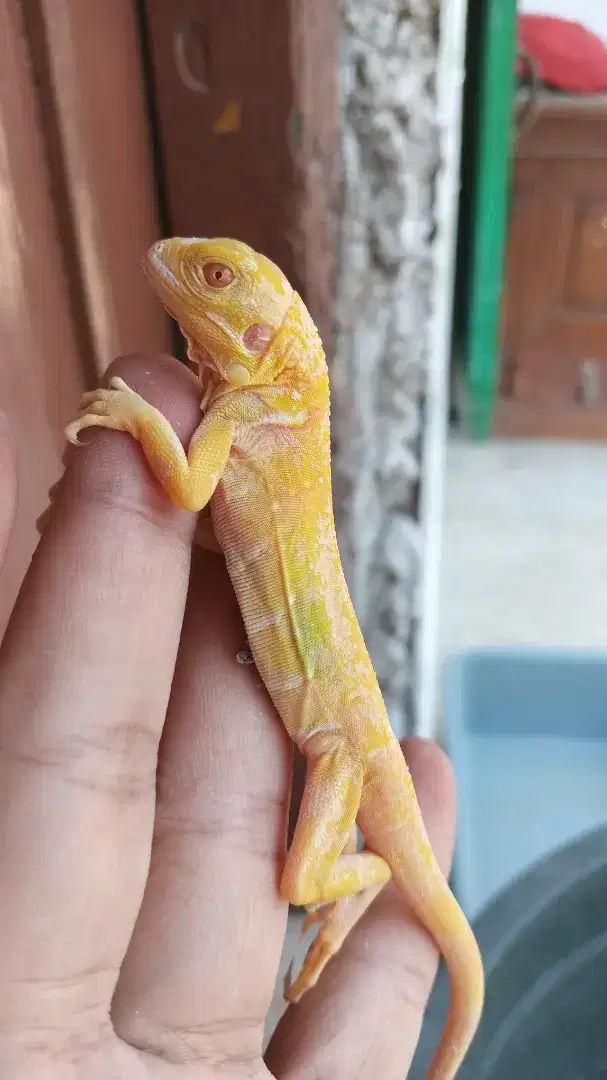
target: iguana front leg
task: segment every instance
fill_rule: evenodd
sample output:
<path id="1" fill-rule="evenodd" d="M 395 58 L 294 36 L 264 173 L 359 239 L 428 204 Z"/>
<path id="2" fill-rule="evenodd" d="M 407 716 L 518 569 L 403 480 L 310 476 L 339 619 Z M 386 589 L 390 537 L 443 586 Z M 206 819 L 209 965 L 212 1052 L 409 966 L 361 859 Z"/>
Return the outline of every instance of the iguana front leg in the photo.
<path id="1" fill-rule="evenodd" d="M 66 438 L 77 444 L 79 431 L 94 426 L 128 432 L 139 441 L 152 471 L 171 500 L 183 509 L 198 512 L 207 504 L 213 493 L 228 459 L 234 435 L 235 422 L 227 416 L 225 410 L 210 408 L 190 440 L 187 456 L 176 433 L 164 416 L 118 377 L 110 381 L 110 389 L 99 389 L 83 395 L 80 416 L 66 428 Z"/>

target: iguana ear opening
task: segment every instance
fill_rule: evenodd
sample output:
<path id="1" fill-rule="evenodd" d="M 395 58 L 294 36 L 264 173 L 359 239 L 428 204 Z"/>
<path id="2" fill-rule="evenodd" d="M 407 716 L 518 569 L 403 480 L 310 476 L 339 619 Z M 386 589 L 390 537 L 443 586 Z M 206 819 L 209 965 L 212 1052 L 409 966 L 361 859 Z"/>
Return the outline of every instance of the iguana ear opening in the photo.
<path id="1" fill-rule="evenodd" d="M 256 323 L 248 327 L 245 331 L 242 338 L 243 344 L 247 351 L 255 355 L 261 354 L 271 342 L 275 333 L 275 329 L 268 324 Z"/>

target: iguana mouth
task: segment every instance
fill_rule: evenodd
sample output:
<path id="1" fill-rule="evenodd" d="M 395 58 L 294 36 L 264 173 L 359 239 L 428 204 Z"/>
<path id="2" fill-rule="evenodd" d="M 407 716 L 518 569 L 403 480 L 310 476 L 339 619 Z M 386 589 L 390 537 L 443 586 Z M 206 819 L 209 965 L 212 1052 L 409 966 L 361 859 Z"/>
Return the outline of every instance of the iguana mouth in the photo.
<path id="1" fill-rule="evenodd" d="M 143 267 L 147 277 L 155 284 L 160 281 L 173 292 L 179 293 L 183 290 L 183 286 L 172 270 L 166 257 L 167 253 L 170 249 L 171 241 L 164 240 L 157 242 L 150 247 L 143 262 Z"/>

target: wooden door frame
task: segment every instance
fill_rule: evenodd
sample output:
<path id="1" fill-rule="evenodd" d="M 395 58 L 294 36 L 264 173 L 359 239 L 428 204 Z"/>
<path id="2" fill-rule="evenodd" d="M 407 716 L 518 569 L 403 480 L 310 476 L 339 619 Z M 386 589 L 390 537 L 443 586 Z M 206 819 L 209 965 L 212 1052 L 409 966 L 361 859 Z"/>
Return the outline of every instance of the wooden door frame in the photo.
<path id="1" fill-rule="evenodd" d="M 55 205 L 74 302 L 74 315 L 90 353 L 93 380 L 97 378 L 115 356 L 134 351 L 167 352 L 171 344 L 169 322 L 142 273 L 141 261 L 149 245 L 161 236 L 140 28 L 133 0 L 104 0 L 103 4 L 78 0 L 35 0 L 24 6 L 26 29 L 36 75 Z"/>
<path id="2" fill-rule="evenodd" d="M 114 355 L 131 351 L 165 352 L 170 347 L 169 324 L 145 280 L 140 264 L 147 245 L 159 236 L 155 181 L 149 143 L 149 126 L 138 28 L 133 0 L 106 0 L 101 4 L 77 0 L 0 0 L 0 164 L 3 198 L 1 263 L 5 288 L 0 323 L 0 406 L 6 412 L 17 450 L 20 486 L 17 519 L 0 585 L 0 636 L 5 626 L 38 539 L 34 522 L 48 503 L 48 489 L 61 475 L 65 424 L 73 417 L 82 391 L 98 378 Z"/>

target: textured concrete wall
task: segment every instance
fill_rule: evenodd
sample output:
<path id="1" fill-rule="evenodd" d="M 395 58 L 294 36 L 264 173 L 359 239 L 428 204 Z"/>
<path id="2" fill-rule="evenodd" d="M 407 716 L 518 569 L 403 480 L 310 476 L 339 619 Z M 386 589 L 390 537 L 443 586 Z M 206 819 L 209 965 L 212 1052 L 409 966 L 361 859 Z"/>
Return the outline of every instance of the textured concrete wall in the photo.
<path id="1" fill-rule="evenodd" d="M 394 726 L 399 734 L 410 725 L 412 658 L 420 543 L 417 508 L 420 467 L 419 441 L 433 262 L 432 256 L 434 180 L 438 163 L 435 86 L 439 5 L 431 0 L 342 0 L 343 40 L 342 94 L 343 114 L 343 196 L 338 283 L 336 352 L 332 366 L 335 499 L 341 550 L 352 595 L 378 674 Z"/>

